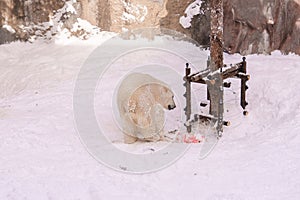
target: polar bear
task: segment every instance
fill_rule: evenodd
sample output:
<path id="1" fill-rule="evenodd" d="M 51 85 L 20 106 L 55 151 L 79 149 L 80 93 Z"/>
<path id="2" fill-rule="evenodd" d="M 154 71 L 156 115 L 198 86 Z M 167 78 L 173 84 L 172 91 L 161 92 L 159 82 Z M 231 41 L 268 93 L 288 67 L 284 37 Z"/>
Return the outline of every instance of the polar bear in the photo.
<path id="1" fill-rule="evenodd" d="M 137 73 L 131 73 L 122 80 L 118 89 L 117 96 L 117 101 L 121 122 L 122 131 L 124 135 L 124 143 L 130 144 L 136 142 L 138 139 L 146 141 L 157 141 L 163 138 L 164 134 L 163 129 L 165 121 L 165 116 L 164 109 L 171 110 L 175 108 L 174 95 L 169 86 L 165 83 L 147 74 Z"/>

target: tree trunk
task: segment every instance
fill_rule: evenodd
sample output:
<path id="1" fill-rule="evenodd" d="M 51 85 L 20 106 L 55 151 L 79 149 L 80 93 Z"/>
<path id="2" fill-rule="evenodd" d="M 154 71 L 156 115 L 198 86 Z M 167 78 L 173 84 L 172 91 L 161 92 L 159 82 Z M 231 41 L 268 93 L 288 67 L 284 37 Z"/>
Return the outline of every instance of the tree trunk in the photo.
<path id="1" fill-rule="evenodd" d="M 211 0 L 211 25 L 210 46 L 210 51 L 211 63 L 210 67 L 212 71 L 214 71 L 222 67 L 223 65 L 223 0 Z"/>
<path id="2" fill-rule="evenodd" d="M 211 59 L 210 63 L 210 67 L 211 73 L 217 70 L 223 66 L 223 0 L 211 0 L 211 6 L 210 4 L 211 12 L 211 24 L 210 47 L 210 55 Z M 212 74 L 211 81 L 207 84 L 209 89 L 210 99 L 210 114 L 213 115 L 216 120 L 212 120 L 213 123 L 216 123 L 217 135 L 219 137 L 221 137 L 223 130 L 223 81 L 222 77 L 220 73 L 212 73 Z"/>

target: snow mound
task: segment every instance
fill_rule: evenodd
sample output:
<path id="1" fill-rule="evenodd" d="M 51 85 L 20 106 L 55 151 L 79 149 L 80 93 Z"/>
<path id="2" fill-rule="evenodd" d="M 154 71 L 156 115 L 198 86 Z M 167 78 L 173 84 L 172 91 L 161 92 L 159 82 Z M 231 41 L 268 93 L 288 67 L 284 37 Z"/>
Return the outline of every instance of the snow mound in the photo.
<path id="1" fill-rule="evenodd" d="M 32 44 L 18 42 L 0 46 L 0 83 L 0 199 L 120 199 L 124 200 L 139 199 L 160 199 L 164 200 L 199 199 L 299 199 L 300 173 L 300 95 L 299 91 L 300 57 L 296 55 L 281 55 L 278 51 L 268 55 L 252 55 L 247 57 L 248 71 L 251 76 L 247 93 L 249 116 L 245 117 L 241 114 L 242 110 L 239 105 L 239 81 L 232 79 L 232 88 L 226 88 L 224 94 L 225 106 L 225 119 L 232 121 L 232 126 L 224 128 L 224 134 L 212 153 L 204 160 L 198 159 L 199 153 L 193 145 L 182 158 L 168 168 L 151 174 L 137 175 L 130 175 L 111 170 L 95 161 L 86 151 L 77 135 L 74 120 L 72 97 L 75 79 L 81 66 L 97 45 L 77 45 L 88 41 L 82 41 L 65 45 L 36 41 Z M 225 63 L 236 63 L 241 61 L 241 55 L 224 55 Z M 140 144 L 142 153 L 151 153 L 157 144 Z M 179 67 L 178 62 L 169 58 L 165 58 Z M 200 94 L 205 98 L 206 91 L 203 87 Z M 136 148 L 128 145 L 119 144 L 125 148 Z M 115 71 L 114 76 L 121 71 Z"/>

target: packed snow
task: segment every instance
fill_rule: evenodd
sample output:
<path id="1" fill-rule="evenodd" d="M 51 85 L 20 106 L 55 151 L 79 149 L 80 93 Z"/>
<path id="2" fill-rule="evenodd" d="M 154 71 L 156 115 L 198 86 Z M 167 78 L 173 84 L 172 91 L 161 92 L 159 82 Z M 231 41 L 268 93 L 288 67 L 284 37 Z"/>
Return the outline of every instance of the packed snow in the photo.
<path id="1" fill-rule="evenodd" d="M 247 55 L 248 71 L 251 77 L 247 94 L 249 116 L 244 117 L 239 104 L 239 80 L 232 80 L 232 88 L 225 90 L 225 119 L 231 121 L 231 126 L 225 127 L 223 136 L 214 149 L 205 159 L 199 159 L 199 151 L 198 144 L 192 145 L 184 155 L 173 164 L 156 172 L 138 175 L 134 175 L 113 170 L 101 164 L 89 154 L 79 138 L 74 121 L 73 104 L 73 94 L 76 78 L 84 62 L 97 46 L 113 35 L 109 33 L 102 33 L 87 41 L 71 40 L 67 42 L 63 40 L 47 44 L 41 41 L 36 41 L 31 44 L 17 42 L 0 46 L 0 130 L 0 199 L 139 199 L 205 199 L 209 200 L 226 199 L 230 200 L 245 199 L 300 199 L 300 153 L 300 87 L 299 82 L 300 70 L 300 57 L 296 55 L 283 55 L 279 52 L 274 52 L 270 55 Z M 241 55 L 225 55 L 225 63 L 236 63 L 241 61 Z M 197 95 L 204 99 L 206 92 L 201 93 L 201 87 Z M 174 60 L 174 66 L 185 68 Z M 198 56 L 191 50 L 190 55 Z M 208 51 L 202 53 L 208 56 Z M 146 142 L 145 147 L 151 145 Z"/>

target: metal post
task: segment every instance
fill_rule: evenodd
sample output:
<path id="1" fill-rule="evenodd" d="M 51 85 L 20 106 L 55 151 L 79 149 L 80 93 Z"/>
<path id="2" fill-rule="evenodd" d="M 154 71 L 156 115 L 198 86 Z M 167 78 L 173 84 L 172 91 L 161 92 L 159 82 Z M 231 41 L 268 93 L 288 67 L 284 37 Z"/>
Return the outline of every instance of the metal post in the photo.
<path id="1" fill-rule="evenodd" d="M 187 131 L 189 134 L 191 131 L 191 125 L 189 123 L 191 116 L 191 83 L 190 78 L 189 76 L 191 72 L 191 68 L 189 68 L 189 64 L 187 63 L 186 62 L 185 75 L 185 79 L 184 77 L 185 82 L 184 85 L 186 88 L 186 92 L 184 96 L 186 97 L 186 106 L 185 110 L 186 118 L 187 125 L 186 123 Z"/>
<path id="2" fill-rule="evenodd" d="M 249 79 L 249 76 L 246 76 L 247 69 L 246 68 L 246 59 L 244 56 L 243 59 L 242 65 L 240 71 L 242 74 L 243 72 L 243 76 L 240 76 L 241 80 L 241 95 L 240 104 L 241 106 L 244 110 L 243 114 L 245 115 L 249 112 L 245 111 L 245 109 L 248 104 L 246 100 L 246 90 L 248 89 L 248 85 L 247 87 L 246 83 Z"/>

